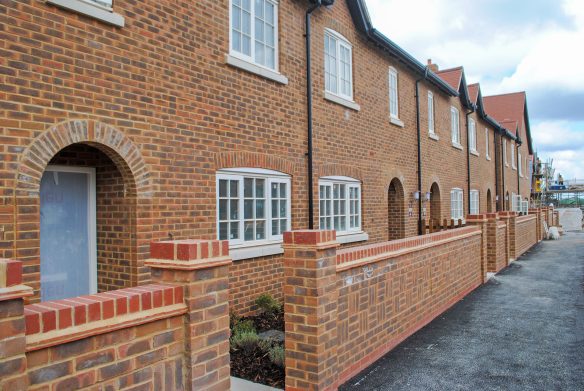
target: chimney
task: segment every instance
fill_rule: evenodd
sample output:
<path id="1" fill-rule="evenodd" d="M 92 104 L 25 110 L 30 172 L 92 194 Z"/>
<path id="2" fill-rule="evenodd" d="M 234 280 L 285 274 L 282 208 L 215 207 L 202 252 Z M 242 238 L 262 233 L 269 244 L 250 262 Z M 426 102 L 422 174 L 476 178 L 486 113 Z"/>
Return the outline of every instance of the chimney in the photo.
<path id="1" fill-rule="evenodd" d="M 433 64 L 431 59 L 428 59 L 427 61 L 427 65 L 430 70 L 435 73 L 439 71 L 439 68 L 437 64 Z"/>

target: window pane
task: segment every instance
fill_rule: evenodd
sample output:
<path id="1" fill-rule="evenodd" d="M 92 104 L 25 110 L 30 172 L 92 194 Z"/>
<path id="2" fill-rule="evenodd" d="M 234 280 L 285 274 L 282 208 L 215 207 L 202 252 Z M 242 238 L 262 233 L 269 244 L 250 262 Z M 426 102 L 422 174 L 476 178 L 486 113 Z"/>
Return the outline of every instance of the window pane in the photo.
<path id="1" fill-rule="evenodd" d="M 285 183 L 281 183 L 283 184 L 280 184 L 280 197 L 283 198 L 287 198 L 287 185 Z"/>
<path id="2" fill-rule="evenodd" d="M 227 192 L 228 185 L 228 181 L 226 180 L 220 180 L 219 183 L 219 197 L 227 197 L 228 191 Z"/>
<path id="3" fill-rule="evenodd" d="M 264 218 L 264 211 L 265 201 L 263 200 L 257 200 L 256 203 L 256 218 Z"/>
<path id="4" fill-rule="evenodd" d="M 278 212 L 279 208 L 278 205 L 278 201 L 276 200 L 272 200 L 272 216 L 273 218 L 278 217 Z"/>
<path id="5" fill-rule="evenodd" d="M 225 240 L 229 239 L 228 234 L 228 227 L 229 223 L 224 222 L 226 223 L 220 223 L 219 226 L 219 239 L 221 240 Z"/>
<path id="6" fill-rule="evenodd" d="M 246 198 L 250 198 L 253 197 L 253 191 L 254 179 L 250 178 L 245 178 L 244 181 L 244 195 Z"/>
<path id="7" fill-rule="evenodd" d="M 239 239 L 239 222 L 232 222 L 231 225 L 231 234 L 230 239 Z"/>
<path id="8" fill-rule="evenodd" d="M 265 239 L 265 221 L 261 220 L 263 221 L 257 221 L 256 226 L 256 240 L 261 240 Z"/>
<path id="9" fill-rule="evenodd" d="M 253 214 L 253 200 L 245 200 L 244 203 L 244 219 L 251 219 L 254 217 Z"/>
<path id="10" fill-rule="evenodd" d="M 239 219 L 239 215 L 238 211 L 239 205 L 239 200 L 237 199 L 230 201 L 230 218 L 231 220 L 235 220 Z"/>
<path id="11" fill-rule="evenodd" d="M 281 219 L 280 222 L 280 233 L 282 233 L 288 230 L 288 220 L 286 219 Z"/>
<path id="12" fill-rule="evenodd" d="M 253 221 L 245 221 L 244 226 L 244 239 L 245 241 L 249 241 L 254 239 L 254 225 Z"/>
<path id="13" fill-rule="evenodd" d="M 280 217 L 286 217 L 287 215 L 287 201 L 285 200 L 281 200 L 280 203 Z"/>
<path id="14" fill-rule="evenodd" d="M 265 180 L 263 179 L 256 179 L 256 191 L 255 196 L 258 198 L 264 198 L 265 196 L 264 190 Z"/>
<path id="15" fill-rule="evenodd" d="M 219 220 L 227 220 L 228 212 L 228 200 L 224 200 L 222 199 L 220 200 L 219 201 Z"/>
<path id="16" fill-rule="evenodd" d="M 230 197 L 238 197 L 239 191 L 238 193 L 239 181 L 233 180 L 231 180 L 230 183 Z"/>

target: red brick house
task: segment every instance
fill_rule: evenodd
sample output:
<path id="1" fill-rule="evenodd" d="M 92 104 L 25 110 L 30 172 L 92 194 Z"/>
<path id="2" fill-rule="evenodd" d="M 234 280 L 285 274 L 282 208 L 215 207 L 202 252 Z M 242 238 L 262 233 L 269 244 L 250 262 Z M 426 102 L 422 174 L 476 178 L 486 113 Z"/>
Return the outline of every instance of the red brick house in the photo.
<path id="1" fill-rule="evenodd" d="M 1 66 L 0 121 L 4 152 L 1 167 L 2 227 L 1 256 L 24 261 L 24 282 L 35 289 L 31 302 L 138 285 L 149 281 L 149 271 L 144 265 L 150 240 L 165 238 L 229 239 L 234 262 L 231 275 L 233 309 L 248 312 L 253 298 L 265 290 L 281 298 L 281 239 L 284 230 L 308 227 L 309 190 L 314 196 L 313 227 L 335 228 L 340 242 L 348 245 L 414 236 L 431 219 L 463 218 L 471 212 L 495 210 L 490 204 L 502 193 L 528 195 L 529 128 L 526 109 L 517 118 L 492 107 L 492 118 L 488 116 L 491 100 L 482 98 L 478 86 L 467 87 L 462 67 L 445 71 L 429 70 L 372 27 L 363 2 L 337 2 L 331 7 L 318 9 L 312 14 L 313 146 L 313 188 L 308 190 L 306 76 L 304 17 L 310 2 L 262 0 L 263 9 L 237 1 L 184 3 L 115 1 L 40 1 L 30 0 L 1 4 L 4 48 Z M 508 148 L 522 141 L 517 154 L 508 151 L 507 161 L 519 159 L 523 179 L 511 180 L 519 171 L 506 166 L 496 191 L 494 141 L 508 116 L 519 123 L 503 135 Z M 264 33 L 260 38 L 246 24 L 254 18 Z M 417 122 L 420 130 L 420 174 L 418 178 Z"/>

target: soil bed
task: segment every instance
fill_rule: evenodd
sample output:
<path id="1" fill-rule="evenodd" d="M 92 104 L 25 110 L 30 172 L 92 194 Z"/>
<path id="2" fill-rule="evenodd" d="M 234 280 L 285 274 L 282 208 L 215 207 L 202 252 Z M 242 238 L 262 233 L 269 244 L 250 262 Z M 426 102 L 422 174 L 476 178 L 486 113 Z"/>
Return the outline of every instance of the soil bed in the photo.
<path id="1" fill-rule="evenodd" d="M 270 359 L 268 352 L 258 346 L 246 351 L 238 349 L 231 349 L 230 353 L 231 357 L 231 375 L 243 379 L 281 389 L 285 388 L 285 369 L 273 363 Z M 244 321 L 247 319 L 252 320 L 257 333 L 274 330 L 284 331 L 284 317 L 283 312 L 278 312 L 274 313 L 263 313 L 253 316 L 240 319 Z M 283 343 L 272 342 L 272 346 L 279 345 L 283 345 Z"/>

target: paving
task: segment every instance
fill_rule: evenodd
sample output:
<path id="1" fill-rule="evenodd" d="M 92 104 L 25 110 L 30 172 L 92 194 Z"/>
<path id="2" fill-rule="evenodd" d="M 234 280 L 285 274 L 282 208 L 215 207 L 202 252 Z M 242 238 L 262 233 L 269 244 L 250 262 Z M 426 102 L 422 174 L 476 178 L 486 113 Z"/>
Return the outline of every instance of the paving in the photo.
<path id="1" fill-rule="evenodd" d="M 357 390 L 506 390 L 584 390 L 584 233 L 569 232 L 559 240 L 542 242 L 421 330 L 341 387 L 342 391 Z"/>

